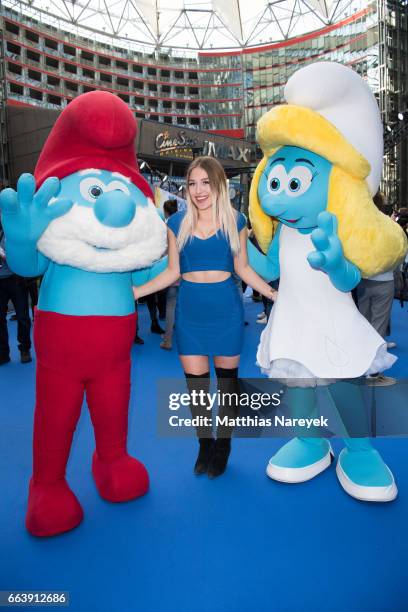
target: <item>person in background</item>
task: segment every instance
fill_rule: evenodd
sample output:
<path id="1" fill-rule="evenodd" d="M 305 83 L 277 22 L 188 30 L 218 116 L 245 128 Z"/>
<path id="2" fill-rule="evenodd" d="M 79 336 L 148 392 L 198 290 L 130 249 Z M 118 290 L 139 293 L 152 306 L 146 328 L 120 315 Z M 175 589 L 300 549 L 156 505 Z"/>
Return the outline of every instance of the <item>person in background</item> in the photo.
<path id="1" fill-rule="evenodd" d="M 394 271 L 390 270 L 376 276 L 368 278 L 362 278 L 357 287 L 357 305 L 360 312 L 370 323 L 379 334 L 385 339 L 390 323 L 390 319 L 394 296 Z M 376 373 L 367 377 L 368 384 L 375 386 L 389 386 L 396 383 L 396 379 L 381 373 Z M 374 197 L 373 200 L 378 209 L 386 214 L 388 213 L 384 194 L 378 191 Z M 396 344 L 393 342 L 387 342 L 387 348 L 395 348 Z"/>
<path id="2" fill-rule="evenodd" d="M 144 345 L 144 341 L 139 335 L 139 321 L 137 316 L 136 329 L 135 337 L 134 340 L 134 344 L 140 345 Z M 135 301 L 135 308 L 136 314 L 138 315 L 138 303 L 136 299 Z"/>
<path id="3" fill-rule="evenodd" d="M 408 208 L 406 207 L 402 207 L 397 211 L 393 212 L 391 218 L 399 224 L 404 230 L 407 235 L 408 235 Z"/>
<path id="4" fill-rule="evenodd" d="M 158 291 L 146 297 L 146 303 L 148 308 L 151 321 L 150 329 L 152 333 L 157 334 L 163 335 L 166 331 L 159 325 L 159 319 L 164 320 L 166 316 L 166 291 Z"/>
<path id="5" fill-rule="evenodd" d="M 10 362 L 10 353 L 7 323 L 7 311 L 9 299 L 11 301 L 15 309 L 17 320 L 17 337 L 21 363 L 28 363 L 32 361 L 31 352 L 31 340 L 30 336 L 31 322 L 29 314 L 28 291 L 23 279 L 14 274 L 8 266 L 6 258 L 6 248 L 4 234 L 0 224 L 0 366 Z"/>
<path id="6" fill-rule="evenodd" d="M 161 349 L 171 350 L 175 316 L 175 311 L 179 287 L 180 283 L 178 279 L 175 283 L 168 287 L 166 295 L 166 327 L 162 342 L 160 344 Z M 177 212 L 177 200 L 166 200 L 163 205 L 164 216 L 166 221 L 174 214 Z"/>
<path id="7" fill-rule="evenodd" d="M 211 157 L 198 157 L 189 166 L 186 179 L 187 189 L 187 209 L 171 216 L 168 220 L 168 267 L 154 279 L 134 289 L 136 299 L 169 286 L 181 278 L 176 310 L 176 324 L 175 333 L 179 355 L 190 392 L 194 391 L 208 393 L 210 385 L 209 358 L 213 358 L 221 398 L 239 397 L 238 368 L 242 348 L 244 327 L 243 302 L 232 276 L 234 271 L 248 284 L 264 295 L 273 299 L 277 293 L 248 265 L 246 245 L 247 241 L 246 218 L 234 210 L 228 196 L 227 182 L 223 167 L 217 160 Z M 194 469 L 196 475 L 207 473 L 210 478 L 215 478 L 225 472 L 231 448 L 232 427 L 227 425 L 217 427 L 217 438 L 213 440 L 211 427 L 197 427 L 200 448 Z M 237 400 L 233 406 L 225 401 L 219 407 L 219 417 L 227 417 L 227 421 L 238 414 L 239 406 Z M 192 406 L 193 417 L 207 415 L 207 405 Z"/>

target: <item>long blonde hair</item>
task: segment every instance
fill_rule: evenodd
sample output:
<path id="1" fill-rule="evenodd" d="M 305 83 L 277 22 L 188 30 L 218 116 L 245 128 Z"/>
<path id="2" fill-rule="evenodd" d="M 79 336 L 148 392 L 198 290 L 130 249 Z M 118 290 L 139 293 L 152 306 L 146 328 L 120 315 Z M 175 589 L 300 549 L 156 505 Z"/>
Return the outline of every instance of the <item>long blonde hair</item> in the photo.
<path id="1" fill-rule="evenodd" d="M 227 180 L 223 167 L 215 158 L 202 156 L 195 159 L 190 165 L 187 170 L 186 178 L 187 208 L 186 213 L 181 224 L 177 239 L 178 250 L 181 251 L 186 242 L 191 239 L 196 229 L 198 221 L 198 213 L 196 208 L 191 199 L 188 185 L 191 173 L 196 168 L 201 168 L 207 173 L 210 184 L 212 195 L 212 215 L 214 228 L 219 227 L 229 242 L 232 251 L 235 256 L 239 252 L 240 247 L 237 226 L 237 213 L 232 206 L 227 191 Z"/>

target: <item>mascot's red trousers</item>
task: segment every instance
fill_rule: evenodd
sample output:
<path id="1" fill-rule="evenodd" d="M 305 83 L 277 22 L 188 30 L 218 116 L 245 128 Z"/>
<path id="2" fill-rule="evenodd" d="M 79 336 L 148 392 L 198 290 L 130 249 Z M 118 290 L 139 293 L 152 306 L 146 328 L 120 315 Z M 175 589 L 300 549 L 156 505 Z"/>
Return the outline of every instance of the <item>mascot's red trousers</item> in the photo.
<path id="1" fill-rule="evenodd" d="M 92 470 L 98 491 L 103 498 L 113 502 L 126 501 L 142 495 L 147 491 L 149 483 L 147 471 L 141 463 L 127 454 L 128 407 L 130 394 L 130 353 L 136 326 L 136 314 L 125 316 L 71 316 L 37 310 L 35 317 L 34 336 L 37 358 L 37 389 L 34 425 L 33 458 L 33 475 L 31 480 L 26 525 L 32 535 L 43 536 L 54 535 L 73 528 L 82 520 L 83 514 L 81 506 L 65 480 L 65 472 L 74 433 L 85 393 L 95 434 L 96 450 L 93 457 Z"/>

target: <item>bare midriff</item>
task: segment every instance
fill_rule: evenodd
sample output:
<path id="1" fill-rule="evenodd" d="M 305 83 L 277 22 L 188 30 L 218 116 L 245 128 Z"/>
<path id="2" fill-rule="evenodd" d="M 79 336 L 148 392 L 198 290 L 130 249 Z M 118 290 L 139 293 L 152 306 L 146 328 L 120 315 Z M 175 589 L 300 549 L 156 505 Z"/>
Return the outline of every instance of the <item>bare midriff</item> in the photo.
<path id="1" fill-rule="evenodd" d="M 227 271 L 213 270 L 209 270 L 207 271 L 197 271 L 185 273 L 181 275 L 181 278 L 185 280 L 190 282 L 203 283 L 214 283 L 221 282 L 225 280 L 231 276 L 231 273 Z"/>

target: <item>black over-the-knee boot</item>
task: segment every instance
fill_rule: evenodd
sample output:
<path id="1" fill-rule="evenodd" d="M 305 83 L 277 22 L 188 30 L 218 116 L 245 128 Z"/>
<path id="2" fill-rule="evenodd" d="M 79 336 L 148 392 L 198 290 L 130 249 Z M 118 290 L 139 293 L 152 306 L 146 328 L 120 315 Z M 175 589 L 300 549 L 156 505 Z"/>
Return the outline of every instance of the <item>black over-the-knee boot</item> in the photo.
<path id="1" fill-rule="evenodd" d="M 199 475 L 206 473 L 212 454 L 214 446 L 214 442 L 211 425 L 199 424 L 196 428 L 197 435 L 200 447 L 196 462 L 194 468 L 194 474 Z M 209 393 L 210 383 L 210 372 L 208 372 L 198 375 L 185 372 L 188 390 L 190 394 L 195 391 L 199 394 L 200 392 Z M 208 404 L 207 394 L 204 398 L 200 399 L 197 403 L 190 402 L 190 409 L 193 418 L 211 417 L 211 412 L 207 410 Z"/>
<path id="2" fill-rule="evenodd" d="M 231 438 L 233 430 L 233 426 L 228 420 L 237 418 L 239 411 L 239 395 L 238 368 L 225 368 L 215 367 L 216 371 L 220 401 L 218 416 L 217 438 L 215 442 L 214 451 L 208 469 L 208 477 L 214 478 L 222 474 L 226 469 L 231 449 Z"/>

